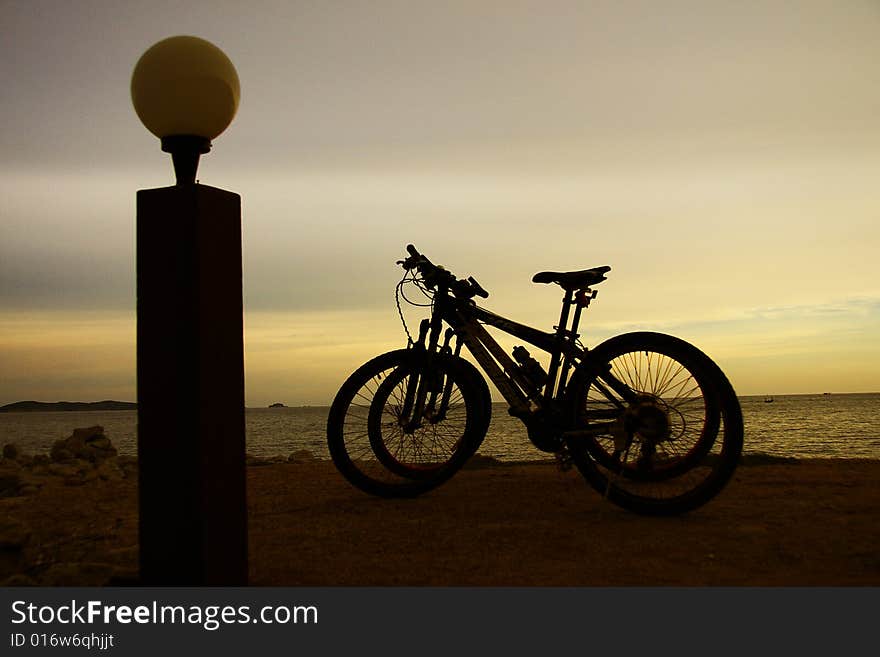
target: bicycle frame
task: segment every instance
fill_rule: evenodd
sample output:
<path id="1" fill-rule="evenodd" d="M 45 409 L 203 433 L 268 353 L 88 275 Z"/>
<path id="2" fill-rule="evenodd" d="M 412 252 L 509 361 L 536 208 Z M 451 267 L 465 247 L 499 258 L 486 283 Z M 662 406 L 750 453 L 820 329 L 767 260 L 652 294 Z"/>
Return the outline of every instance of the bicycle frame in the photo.
<path id="1" fill-rule="evenodd" d="M 427 348 L 429 354 L 436 352 L 443 321 L 452 326 L 459 341 L 455 354 L 463 343 L 510 406 L 509 411 L 511 415 L 524 419 L 538 411 L 547 410 L 563 398 L 569 373 L 574 367 L 586 368 L 589 373 L 600 376 L 622 399 L 630 399 L 634 394 L 632 390 L 590 359 L 589 350 L 577 344 L 577 331 L 582 311 L 593 297 L 587 289 L 576 294 L 566 290 L 559 322 L 555 332 L 545 332 L 511 320 L 480 307 L 470 300 L 460 300 L 451 296 L 447 288 L 440 286 L 436 292 L 430 325 L 430 335 Z M 517 337 L 549 354 L 551 358 L 546 383 L 539 387 L 528 379 L 520 367 L 487 331 L 482 324 L 493 326 L 505 333 Z M 568 329 L 572 305 L 575 309 Z M 424 338 L 424 331 L 420 336 L 420 344 Z"/>
<path id="2" fill-rule="evenodd" d="M 556 334 L 538 330 L 500 316 L 476 305 L 470 310 L 455 309 L 454 314 L 449 313 L 443 318 L 454 328 L 459 339 L 468 349 L 510 406 L 512 415 L 523 416 L 531 412 L 532 407 L 545 408 L 555 396 L 555 391 L 561 357 L 565 352 L 567 364 L 573 358 L 584 354 L 560 329 Z M 550 354 L 551 360 L 547 380 L 542 389 L 526 378 L 519 366 L 487 331 L 481 322 L 514 336 Z"/>

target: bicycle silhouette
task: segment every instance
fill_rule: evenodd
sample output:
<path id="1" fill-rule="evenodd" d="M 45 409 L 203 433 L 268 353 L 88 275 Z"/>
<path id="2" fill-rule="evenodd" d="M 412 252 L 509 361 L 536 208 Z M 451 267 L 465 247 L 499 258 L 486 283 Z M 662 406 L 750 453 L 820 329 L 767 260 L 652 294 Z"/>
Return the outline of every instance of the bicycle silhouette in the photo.
<path id="1" fill-rule="evenodd" d="M 564 291 L 560 319 L 553 332 L 545 332 L 502 317 L 476 305 L 473 298 L 489 296 L 473 277 L 461 280 L 408 245 L 408 258 L 398 262 L 406 271 L 397 288 L 398 313 L 405 285 L 416 285 L 430 300 L 430 317 L 422 320 L 417 338 L 409 337 L 407 348 L 380 354 L 357 369 L 342 385 L 331 406 L 327 427 L 329 452 L 337 468 L 348 481 L 365 492 L 384 497 L 411 497 L 425 492 L 448 480 L 476 452 L 488 431 L 492 402 L 486 381 L 477 368 L 459 354 L 464 345 L 507 402 L 510 414 L 522 421 L 535 448 L 555 455 L 562 469 L 574 464 L 590 485 L 614 504 L 641 514 L 676 515 L 701 506 L 718 494 L 733 474 L 743 447 L 743 421 L 737 396 L 722 370 L 698 348 L 676 337 L 652 332 L 632 332 L 613 337 L 589 350 L 581 344 L 577 333 L 582 311 L 589 306 L 610 266 L 571 272 L 540 272 L 533 277 L 533 282 L 559 285 Z M 509 356 L 483 326 L 490 325 L 549 354 L 548 371 L 520 345 Z"/>

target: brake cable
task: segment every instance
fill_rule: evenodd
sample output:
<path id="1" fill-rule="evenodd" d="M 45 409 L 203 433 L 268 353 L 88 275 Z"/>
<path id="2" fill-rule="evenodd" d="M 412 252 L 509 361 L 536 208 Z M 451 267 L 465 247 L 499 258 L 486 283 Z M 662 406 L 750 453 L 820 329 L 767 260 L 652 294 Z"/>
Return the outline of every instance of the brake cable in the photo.
<path id="1" fill-rule="evenodd" d="M 433 296 L 429 294 L 428 290 L 416 276 L 413 270 L 407 270 L 396 286 L 395 291 L 395 300 L 398 313 L 408 340 L 408 348 L 412 346 L 414 343 L 406 322 L 401 305 L 401 297 L 408 304 L 415 307 L 433 307 Z M 407 297 L 403 290 L 405 284 L 412 282 L 426 297 L 431 299 L 431 303 L 417 303 Z"/>

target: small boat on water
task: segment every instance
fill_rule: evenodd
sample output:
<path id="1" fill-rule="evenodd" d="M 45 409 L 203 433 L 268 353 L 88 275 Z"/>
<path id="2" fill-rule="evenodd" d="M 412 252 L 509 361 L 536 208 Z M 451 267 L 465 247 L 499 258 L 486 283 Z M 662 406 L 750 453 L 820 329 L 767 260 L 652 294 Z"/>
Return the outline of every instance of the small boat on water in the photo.
<path id="1" fill-rule="evenodd" d="M 764 403 L 771 403 L 775 401 L 773 397 L 772 396 L 768 396 L 764 398 Z"/>

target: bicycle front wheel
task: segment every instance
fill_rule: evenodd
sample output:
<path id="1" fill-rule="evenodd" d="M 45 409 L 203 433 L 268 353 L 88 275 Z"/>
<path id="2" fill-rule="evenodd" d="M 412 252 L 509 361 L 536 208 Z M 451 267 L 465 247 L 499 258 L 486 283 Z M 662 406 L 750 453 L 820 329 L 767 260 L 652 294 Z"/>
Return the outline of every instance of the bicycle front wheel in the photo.
<path id="1" fill-rule="evenodd" d="M 711 500 L 728 482 L 738 462 L 743 446 L 743 425 L 740 405 L 732 387 L 719 367 L 697 348 L 673 336 L 639 331 L 610 338 L 590 352 L 592 375 L 583 370 L 573 382 L 574 429 L 567 444 L 573 460 L 589 483 L 612 502 L 631 511 L 649 515 L 674 515 L 692 510 Z"/>
<path id="2" fill-rule="evenodd" d="M 329 451 L 336 467 L 348 481 L 365 492 L 382 497 L 412 497 L 428 491 L 449 479 L 479 447 L 488 429 L 491 410 L 490 396 L 485 381 L 473 365 L 457 357 L 436 355 L 428 368 L 424 355 L 408 350 L 396 350 L 376 357 L 356 370 L 342 386 L 331 407 L 327 427 Z M 422 399 L 417 399 L 419 389 L 424 390 Z"/>

